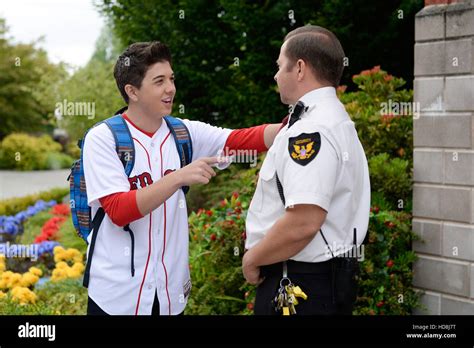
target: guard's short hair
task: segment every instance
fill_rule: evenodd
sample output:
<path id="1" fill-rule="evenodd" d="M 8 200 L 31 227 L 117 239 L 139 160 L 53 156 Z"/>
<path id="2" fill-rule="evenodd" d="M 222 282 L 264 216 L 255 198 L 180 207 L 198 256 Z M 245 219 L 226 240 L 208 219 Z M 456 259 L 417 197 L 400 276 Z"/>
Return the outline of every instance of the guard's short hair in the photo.
<path id="1" fill-rule="evenodd" d="M 322 27 L 313 25 L 307 25 L 296 29 L 288 33 L 285 38 L 286 46 L 285 53 L 290 61 L 290 66 L 287 68 L 291 70 L 298 59 L 302 59 L 311 69 L 317 79 L 322 82 L 330 84 L 337 88 L 341 79 L 344 67 L 343 62 L 345 55 L 342 47 L 336 36 L 330 31 Z"/>
<path id="2" fill-rule="evenodd" d="M 114 68 L 114 75 L 117 86 L 124 100 L 128 105 L 129 98 L 125 90 L 125 85 L 130 84 L 140 89 L 144 77 L 149 67 L 158 62 L 163 62 L 168 61 L 171 65 L 171 54 L 169 48 L 163 43 L 156 41 L 152 42 L 139 42 L 130 45 L 118 58 Z"/>

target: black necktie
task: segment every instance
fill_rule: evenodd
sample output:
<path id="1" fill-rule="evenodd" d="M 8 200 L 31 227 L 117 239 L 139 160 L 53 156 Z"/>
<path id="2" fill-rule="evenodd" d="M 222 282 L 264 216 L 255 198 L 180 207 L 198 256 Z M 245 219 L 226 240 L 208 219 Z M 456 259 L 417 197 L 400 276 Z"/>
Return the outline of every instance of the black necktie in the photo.
<path id="1" fill-rule="evenodd" d="M 303 112 L 306 108 L 304 104 L 300 101 L 299 100 L 295 106 L 294 105 L 293 111 L 290 116 L 288 127 L 289 128 L 297 121 L 299 120 Z"/>

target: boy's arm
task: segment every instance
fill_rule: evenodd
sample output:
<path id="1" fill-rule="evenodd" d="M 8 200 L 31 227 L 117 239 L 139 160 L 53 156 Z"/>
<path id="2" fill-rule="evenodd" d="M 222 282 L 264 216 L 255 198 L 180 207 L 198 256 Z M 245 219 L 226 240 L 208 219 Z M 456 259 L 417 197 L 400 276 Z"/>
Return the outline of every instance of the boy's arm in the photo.
<path id="1" fill-rule="evenodd" d="M 214 126 L 203 122 L 183 119 L 190 132 L 193 144 L 193 159 L 197 159 L 201 157 L 218 156 L 226 153 L 231 150 L 255 150 L 258 152 L 264 152 L 268 150 L 282 125 L 280 124 L 266 124 L 258 126 L 233 130 Z"/>

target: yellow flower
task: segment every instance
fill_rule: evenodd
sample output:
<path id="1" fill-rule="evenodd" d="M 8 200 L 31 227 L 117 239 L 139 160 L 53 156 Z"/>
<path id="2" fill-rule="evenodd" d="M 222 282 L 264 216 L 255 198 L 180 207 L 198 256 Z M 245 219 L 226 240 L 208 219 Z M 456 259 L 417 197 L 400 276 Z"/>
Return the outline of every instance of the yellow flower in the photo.
<path id="1" fill-rule="evenodd" d="M 82 274 L 85 269 L 85 267 L 82 263 L 78 262 L 76 262 L 72 267 L 72 269 L 76 270 L 80 273 Z"/>
<path id="2" fill-rule="evenodd" d="M 82 263 L 83 259 L 83 256 L 80 252 L 79 254 L 75 255 L 73 259 L 74 262 L 77 263 Z"/>
<path id="3" fill-rule="evenodd" d="M 14 301 L 18 301 L 21 305 L 24 305 L 30 303 L 35 303 L 37 298 L 36 294 L 32 291 L 29 288 L 17 286 L 12 289 L 11 294 L 12 294 L 12 298 Z"/>
<path id="4" fill-rule="evenodd" d="M 53 252 L 56 256 L 56 254 L 60 254 L 65 252 L 65 249 L 61 246 L 56 246 L 55 248 L 54 246 Z"/>
<path id="5" fill-rule="evenodd" d="M 67 276 L 70 278 L 79 278 L 81 275 L 81 271 L 80 273 L 77 269 L 69 268 L 67 271 Z"/>
<path id="6" fill-rule="evenodd" d="M 0 279 L 0 289 L 6 289 L 7 287 L 7 283 L 4 279 Z"/>
<path id="7" fill-rule="evenodd" d="M 13 272 L 11 271 L 7 271 L 3 273 L 2 272 L 1 279 L 8 283 L 10 281 L 11 277 L 13 274 Z"/>
<path id="8" fill-rule="evenodd" d="M 37 283 L 39 279 L 39 277 L 31 273 L 28 272 L 23 274 L 21 282 L 21 285 L 25 287 L 28 287 Z"/>
<path id="9" fill-rule="evenodd" d="M 1 291 L 0 292 L 0 299 L 1 299 L 7 296 L 7 294 Z"/>
<path id="10" fill-rule="evenodd" d="M 7 285 L 9 288 L 13 288 L 18 286 L 21 285 L 22 277 L 22 275 L 18 273 L 13 273 L 11 277 L 9 283 L 8 281 Z"/>
<path id="11" fill-rule="evenodd" d="M 51 280 L 56 282 L 57 281 L 62 280 L 67 278 L 67 269 L 63 269 L 57 268 L 53 270 Z"/>
<path id="12" fill-rule="evenodd" d="M 42 270 L 36 267 L 30 267 L 29 270 L 30 273 L 35 275 L 39 277 L 41 277 L 43 273 Z"/>
<path id="13" fill-rule="evenodd" d="M 66 262 L 62 261 L 60 263 L 59 261 L 56 265 L 56 269 L 65 269 L 69 267 Z"/>
<path id="14" fill-rule="evenodd" d="M 6 266 L 5 263 L 0 263 L 0 274 L 1 274 L 6 270 Z"/>

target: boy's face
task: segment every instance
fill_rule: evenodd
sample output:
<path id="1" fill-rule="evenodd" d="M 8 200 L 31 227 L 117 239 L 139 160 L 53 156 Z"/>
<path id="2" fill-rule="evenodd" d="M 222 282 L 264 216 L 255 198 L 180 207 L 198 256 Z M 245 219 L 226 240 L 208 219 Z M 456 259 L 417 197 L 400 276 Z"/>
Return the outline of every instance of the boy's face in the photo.
<path id="1" fill-rule="evenodd" d="M 165 61 L 163 62 L 158 62 L 150 66 L 145 75 L 141 85 L 140 89 L 136 89 L 137 102 L 140 106 L 147 114 L 160 116 L 161 117 L 171 114 L 174 96 L 175 96 L 176 90 L 174 82 L 174 74 L 169 62 Z"/>

